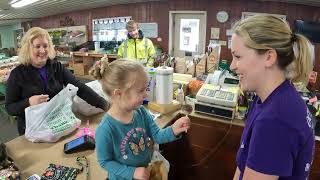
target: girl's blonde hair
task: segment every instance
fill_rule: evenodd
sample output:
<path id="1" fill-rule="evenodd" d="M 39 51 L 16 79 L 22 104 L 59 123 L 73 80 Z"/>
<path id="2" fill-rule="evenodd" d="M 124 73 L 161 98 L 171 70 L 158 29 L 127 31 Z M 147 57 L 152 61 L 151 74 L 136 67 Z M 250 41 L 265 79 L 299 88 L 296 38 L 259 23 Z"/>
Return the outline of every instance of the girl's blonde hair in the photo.
<path id="1" fill-rule="evenodd" d="M 140 73 L 146 73 L 144 70 L 144 66 L 140 63 L 135 61 L 120 59 L 119 59 L 110 63 L 106 60 L 97 61 L 89 72 L 89 74 L 93 76 L 96 79 L 100 80 L 102 87 L 103 91 L 109 96 L 111 97 L 113 90 L 118 89 L 122 89 L 125 91 L 131 88 L 136 81 L 139 77 Z M 135 76 L 135 79 L 130 77 Z"/>
<path id="2" fill-rule="evenodd" d="M 257 15 L 238 21 L 233 27 L 233 32 L 239 36 L 243 39 L 246 46 L 256 50 L 258 54 L 263 54 L 269 50 L 273 48 L 276 52 L 278 57 L 278 66 L 282 69 L 286 71 L 286 77 L 294 82 L 302 82 L 307 83 L 308 81 L 309 74 L 312 69 L 312 57 L 313 59 L 311 44 L 307 38 L 302 35 L 293 33 L 290 28 L 289 24 L 285 21 L 281 19 L 271 15 Z"/>
<path id="3" fill-rule="evenodd" d="M 21 48 L 19 52 L 18 58 L 20 63 L 26 65 L 31 64 L 31 60 L 32 44 L 34 40 L 35 39 L 39 37 L 43 37 L 47 39 L 48 41 L 48 56 L 50 59 L 54 59 L 55 57 L 55 52 L 52 41 L 47 31 L 46 30 L 39 27 L 34 27 L 30 29 L 29 29 L 23 37 L 21 43 Z"/>

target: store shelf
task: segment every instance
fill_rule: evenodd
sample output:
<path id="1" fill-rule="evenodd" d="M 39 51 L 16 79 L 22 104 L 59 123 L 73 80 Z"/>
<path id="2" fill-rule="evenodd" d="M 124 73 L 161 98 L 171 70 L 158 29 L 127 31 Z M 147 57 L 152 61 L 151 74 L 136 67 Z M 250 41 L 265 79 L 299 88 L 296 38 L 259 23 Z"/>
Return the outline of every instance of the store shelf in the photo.
<path id="1" fill-rule="evenodd" d="M 115 54 L 102 54 L 94 52 L 72 52 L 71 55 L 72 63 L 72 67 L 74 70 L 74 74 L 77 75 L 83 76 L 84 75 L 88 75 L 88 72 L 95 62 L 99 60 L 103 57 L 107 57 L 110 62 L 117 59 L 117 55 Z"/>

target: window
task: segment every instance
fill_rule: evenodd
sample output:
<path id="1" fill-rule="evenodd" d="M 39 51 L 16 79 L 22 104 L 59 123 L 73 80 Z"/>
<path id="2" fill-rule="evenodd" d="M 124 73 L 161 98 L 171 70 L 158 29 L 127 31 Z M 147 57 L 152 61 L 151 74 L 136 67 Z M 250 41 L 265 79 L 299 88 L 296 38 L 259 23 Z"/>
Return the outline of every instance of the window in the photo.
<path id="1" fill-rule="evenodd" d="M 180 37 L 179 50 L 183 51 L 196 52 L 199 44 L 199 25 L 200 19 L 181 19 L 180 26 Z"/>
<path id="2" fill-rule="evenodd" d="M 133 17 L 113 17 L 115 18 L 111 18 L 95 19 L 93 21 L 93 41 L 123 41 L 126 37 L 126 23 Z"/>

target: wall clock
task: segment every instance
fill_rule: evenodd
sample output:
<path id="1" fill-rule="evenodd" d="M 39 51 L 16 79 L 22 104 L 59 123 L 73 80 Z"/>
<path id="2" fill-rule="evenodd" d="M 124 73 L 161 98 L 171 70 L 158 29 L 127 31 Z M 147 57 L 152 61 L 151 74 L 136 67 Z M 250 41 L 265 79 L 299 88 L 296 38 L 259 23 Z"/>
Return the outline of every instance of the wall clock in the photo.
<path id="1" fill-rule="evenodd" d="M 219 11 L 216 15 L 216 16 L 218 22 L 223 23 L 227 21 L 229 17 L 228 13 L 225 11 Z"/>

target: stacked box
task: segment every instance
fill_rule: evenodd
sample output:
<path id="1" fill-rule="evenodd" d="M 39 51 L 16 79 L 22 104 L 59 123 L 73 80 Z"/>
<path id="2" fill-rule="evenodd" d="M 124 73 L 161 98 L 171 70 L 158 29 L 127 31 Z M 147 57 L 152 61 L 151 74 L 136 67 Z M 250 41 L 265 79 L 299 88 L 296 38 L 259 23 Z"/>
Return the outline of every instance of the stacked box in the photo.
<path id="1" fill-rule="evenodd" d="M 85 65 L 82 63 L 77 63 L 73 64 L 74 75 L 88 75 L 89 69 L 90 71 L 91 66 L 87 65 Z"/>

